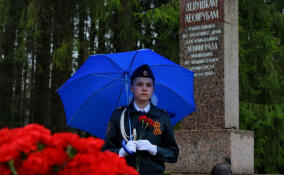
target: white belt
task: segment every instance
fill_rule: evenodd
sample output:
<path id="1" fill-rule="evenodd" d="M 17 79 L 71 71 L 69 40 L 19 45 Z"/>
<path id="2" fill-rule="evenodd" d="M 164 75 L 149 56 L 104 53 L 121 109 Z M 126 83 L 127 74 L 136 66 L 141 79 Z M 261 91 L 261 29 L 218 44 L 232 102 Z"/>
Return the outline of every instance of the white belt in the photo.
<path id="1" fill-rule="evenodd" d="M 125 128 L 124 121 L 126 108 L 125 108 L 122 113 L 121 115 L 120 122 L 120 129 L 122 136 L 126 142 L 128 142 L 128 138 L 129 138 L 131 137 L 127 135 L 125 131 Z M 131 136 L 135 141 L 137 138 L 136 128 L 133 128 L 133 134 Z M 129 126 L 129 130 L 131 130 L 131 126 Z"/>

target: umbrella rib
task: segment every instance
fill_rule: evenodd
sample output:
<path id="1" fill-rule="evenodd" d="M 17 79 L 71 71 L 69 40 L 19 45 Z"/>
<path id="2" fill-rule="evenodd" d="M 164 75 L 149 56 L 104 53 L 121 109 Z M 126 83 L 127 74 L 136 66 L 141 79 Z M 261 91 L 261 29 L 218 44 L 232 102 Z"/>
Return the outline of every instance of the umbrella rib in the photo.
<path id="1" fill-rule="evenodd" d="M 192 107 L 183 97 L 179 95 L 174 91 L 170 88 L 160 83 L 155 83 L 155 85 L 160 85 L 166 88 L 176 95 L 178 97 L 184 101 L 188 106 L 195 109 L 195 107 Z"/>
<path id="2" fill-rule="evenodd" d="M 130 72 L 131 69 L 134 61 L 136 57 L 136 56 L 138 53 L 138 51 L 136 51 L 136 52 L 132 59 L 128 68 L 127 72 Z"/>
<path id="3" fill-rule="evenodd" d="M 108 57 L 104 55 L 100 55 L 106 58 L 108 59 L 106 60 L 109 60 L 120 73 L 123 72 L 123 69 L 117 64 Z"/>
<path id="4" fill-rule="evenodd" d="M 69 120 L 67 125 L 71 125 L 70 124 L 74 118 L 80 111 L 85 104 L 89 101 L 89 99 L 95 95 L 101 90 L 105 88 L 115 81 L 120 79 L 115 79 L 110 82 L 106 84 L 102 87 L 89 96 L 87 99 L 80 107 L 73 115 L 70 120 Z"/>
<path id="5" fill-rule="evenodd" d="M 103 78 L 114 79 L 115 80 L 119 78 L 115 78 L 110 76 L 101 76 L 104 75 L 109 74 L 107 73 L 95 73 L 93 74 L 88 74 L 91 76 L 102 77 Z M 108 73 L 110 74 L 112 74 L 112 73 Z M 87 74 L 86 76 L 88 76 Z"/>
<path id="6" fill-rule="evenodd" d="M 79 77 L 75 79 L 74 79 L 67 84 L 65 84 L 58 88 L 56 91 L 57 92 L 62 88 L 69 84 L 70 84 L 70 83 L 82 78 L 90 76 L 103 77 L 103 78 L 114 79 L 114 80 L 118 78 L 114 78 L 109 76 L 98 76 L 98 75 L 113 74 L 117 74 L 115 73 L 110 72 L 108 73 L 97 73 L 89 74 Z"/>

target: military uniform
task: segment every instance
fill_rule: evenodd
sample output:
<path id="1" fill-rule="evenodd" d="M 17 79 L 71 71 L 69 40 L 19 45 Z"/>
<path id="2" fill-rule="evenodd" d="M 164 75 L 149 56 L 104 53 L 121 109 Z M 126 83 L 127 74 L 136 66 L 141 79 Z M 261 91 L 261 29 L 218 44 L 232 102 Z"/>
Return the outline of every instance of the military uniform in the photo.
<path id="1" fill-rule="evenodd" d="M 140 175 L 162 175 L 165 169 L 164 162 L 175 163 L 177 160 L 179 149 L 176 143 L 173 132 L 171 124 L 170 119 L 166 111 L 162 110 L 151 104 L 150 110 L 146 115 L 154 121 L 154 126 L 148 127 L 147 128 L 141 140 L 149 140 L 152 144 L 157 146 L 157 155 L 150 155 L 147 151 L 139 151 L 141 156 L 140 165 Z M 107 133 L 106 132 L 105 144 L 101 150 L 108 150 L 113 152 L 118 153 L 122 146 L 122 142 L 123 138 L 120 129 L 120 120 L 122 112 L 125 106 L 114 111 L 109 123 Z M 130 116 L 131 128 L 136 128 L 137 132 L 137 136 L 139 137 L 141 130 L 142 125 L 138 118 L 142 115 L 134 108 L 133 101 L 127 108 L 125 112 L 125 116 L 124 121 L 126 134 L 129 135 L 129 118 Z M 136 162 L 136 153 L 125 157 L 129 165 L 135 168 Z"/>

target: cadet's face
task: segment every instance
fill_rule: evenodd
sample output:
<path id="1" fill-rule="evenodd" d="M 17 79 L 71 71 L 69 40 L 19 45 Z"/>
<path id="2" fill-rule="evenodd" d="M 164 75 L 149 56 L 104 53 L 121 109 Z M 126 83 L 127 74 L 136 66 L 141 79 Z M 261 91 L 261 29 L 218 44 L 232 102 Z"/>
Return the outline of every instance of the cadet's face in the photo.
<path id="1" fill-rule="evenodd" d="M 148 100 L 151 98 L 153 91 L 153 80 L 151 78 L 141 77 L 136 77 L 134 81 L 132 87 L 131 85 L 131 90 L 134 95 L 134 97 L 135 101 L 142 102 L 150 101 Z"/>

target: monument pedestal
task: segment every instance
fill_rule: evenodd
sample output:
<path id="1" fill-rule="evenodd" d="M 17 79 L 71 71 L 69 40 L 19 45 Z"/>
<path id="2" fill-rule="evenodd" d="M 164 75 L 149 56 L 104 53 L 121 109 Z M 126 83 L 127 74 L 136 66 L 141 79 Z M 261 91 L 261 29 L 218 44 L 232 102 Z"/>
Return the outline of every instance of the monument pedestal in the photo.
<path id="1" fill-rule="evenodd" d="M 238 0 L 180 0 L 180 64 L 194 72 L 194 97 L 197 110 L 192 114 L 181 121 L 180 125 L 181 131 L 175 131 L 177 143 L 180 149 L 179 161 L 175 164 L 167 164 L 167 170 L 175 174 L 209 174 L 214 165 L 225 162 L 230 163 L 233 174 L 254 174 L 254 136 L 252 131 L 242 131 L 238 130 L 239 126 L 239 72 L 238 23 Z M 236 128 L 234 129 L 224 129 L 226 128 Z"/>
<path id="2" fill-rule="evenodd" d="M 183 130 L 175 131 L 175 135 L 177 143 L 179 146 L 180 152 L 178 162 L 174 164 L 166 164 L 166 170 L 170 172 L 185 174 L 209 174 L 213 166 L 218 163 L 222 163 L 226 162 L 231 163 L 231 167 L 233 174 L 254 174 L 254 157 L 253 153 L 254 147 L 254 136 L 253 132 L 249 131 L 244 131 L 232 129 L 211 129 L 209 130 Z"/>

